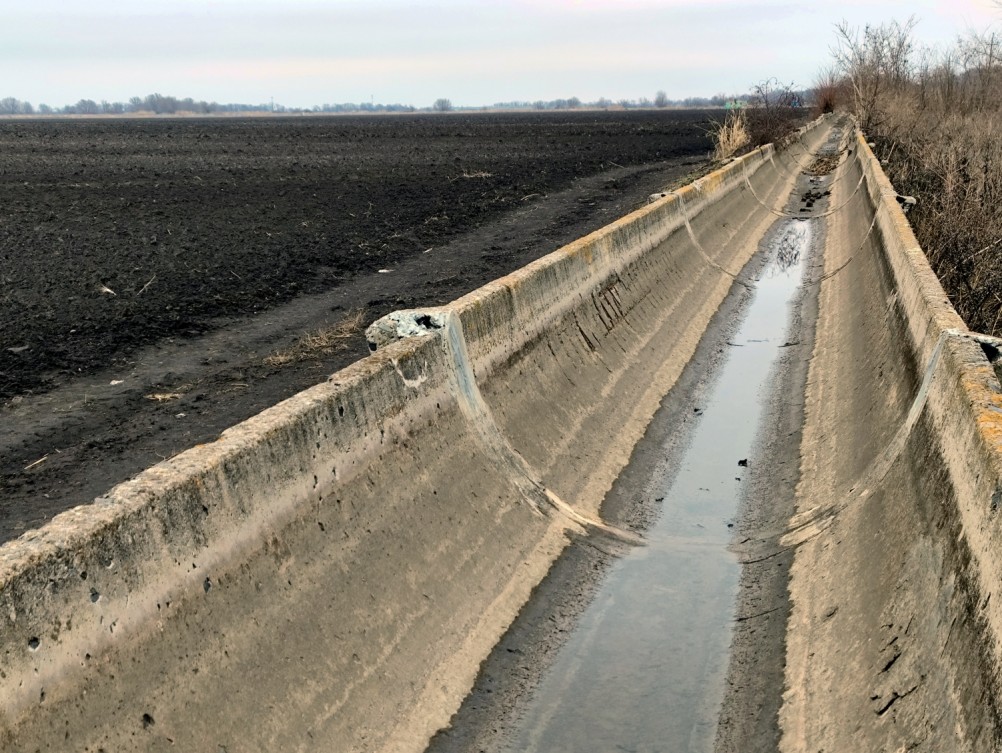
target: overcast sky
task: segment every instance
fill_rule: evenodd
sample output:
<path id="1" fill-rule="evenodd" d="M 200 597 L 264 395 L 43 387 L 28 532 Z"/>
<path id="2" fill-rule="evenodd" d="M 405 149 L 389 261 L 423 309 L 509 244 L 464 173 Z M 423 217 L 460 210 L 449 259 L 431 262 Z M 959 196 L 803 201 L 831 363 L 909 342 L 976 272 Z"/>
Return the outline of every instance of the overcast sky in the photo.
<path id="1" fill-rule="evenodd" d="M 576 97 L 585 100 L 651 97 L 661 88 L 672 98 L 746 92 L 753 83 L 772 76 L 807 87 L 828 58 L 836 24 L 844 19 L 855 26 L 917 16 L 916 38 L 927 43 L 948 44 L 967 29 L 985 30 L 1002 22 L 1002 10 L 991 0 L 535 0 L 157 0 L 0 0 L 0 95 L 58 106 L 86 99 L 117 101 L 153 93 L 225 102 L 262 103 L 270 100 L 294 107 L 326 103 L 370 101 L 425 106 L 444 96 L 459 106 Z"/>

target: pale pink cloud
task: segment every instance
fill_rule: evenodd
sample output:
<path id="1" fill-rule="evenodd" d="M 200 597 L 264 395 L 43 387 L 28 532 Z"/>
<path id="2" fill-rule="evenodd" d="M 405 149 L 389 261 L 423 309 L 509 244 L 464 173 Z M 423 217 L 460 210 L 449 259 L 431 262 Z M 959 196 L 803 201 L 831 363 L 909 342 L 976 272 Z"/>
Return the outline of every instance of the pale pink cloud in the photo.
<path id="1" fill-rule="evenodd" d="M 451 54 L 447 51 L 433 56 L 386 56 L 311 58 L 290 57 L 270 60 L 251 58 L 209 61 L 185 67 L 185 74 L 201 78 L 264 80 L 280 80 L 301 77 L 341 77 L 398 74 L 410 77 L 445 74 L 471 76 L 501 72 L 512 74 L 541 71 L 629 71 L 645 65 L 704 69 L 719 64 L 719 55 L 711 49 L 699 51 L 687 50 L 661 45 L 640 45 L 628 48 L 596 49 L 589 45 L 556 45 L 545 50 L 499 49 L 489 50 L 472 58 L 464 53 Z"/>

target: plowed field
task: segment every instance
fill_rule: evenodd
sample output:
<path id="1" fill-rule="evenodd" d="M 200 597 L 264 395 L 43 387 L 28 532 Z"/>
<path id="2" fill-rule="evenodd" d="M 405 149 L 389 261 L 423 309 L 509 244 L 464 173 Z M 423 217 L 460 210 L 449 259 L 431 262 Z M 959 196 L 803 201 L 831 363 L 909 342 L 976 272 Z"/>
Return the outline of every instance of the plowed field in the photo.
<path id="1" fill-rule="evenodd" d="M 709 150 L 706 112 L 651 111 L 175 120 L 0 120 L 0 542 L 92 498 L 152 463 L 216 436 L 221 430 L 317 381 L 366 353 L 361 328 L 392 308 L 442 303 L 537 258 L 637 207 L 649 193 L 698 168 Z"/>

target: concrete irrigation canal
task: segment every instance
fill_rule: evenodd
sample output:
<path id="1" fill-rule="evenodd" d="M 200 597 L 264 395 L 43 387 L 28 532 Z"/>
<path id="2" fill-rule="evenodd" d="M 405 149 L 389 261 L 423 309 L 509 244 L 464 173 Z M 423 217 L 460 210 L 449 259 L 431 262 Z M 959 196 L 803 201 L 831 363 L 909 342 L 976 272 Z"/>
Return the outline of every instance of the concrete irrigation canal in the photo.
<path id="1" fill-rule="evenodd" d="M 117 487 L 93 504 L 72 510 L 0 548 L 0 745 L 4 750 L 561 751 L 990 751 L 1002 744 L 999 713 L 1002 622 L 999 506 L 1002 502 L 1002 343 L 966 330 L 929 268 L 879 164 L 850 123 L 827 117 L 810 124 L 782 149 L 764 147 L 564 248 L 441 308 L 395 312 L 369 328 L 374 353 L 328 380 Z"/>
<path id="2" fill-rule="evenodd" d="M 513 751 L 646 750 L 712 750 L 721 706 L 741 568 L 737 557 L 728 550 L 744 490 L 755 473 L 771 475 L 781 463 L 796 461 L 796 444 L 784 443 L 785 453 L 776 453 L 778 438 L 765 438 L 763 409 L 786 393 L 781 387 L 784 348 L 791 347 L 788 308 L 800 300 L 801 282 L 811 246 L 811 223 L 799 219 L 780 221 L 763 244 L 764 268 L 759 269 L 739 326 L 726 340 L 709 331 L 703 341 L 717 341 L 718 352 L 728 351 L 700 379 L 703 389 L 687 391 L 686 410 L 677 410 L 675 402 L 660 408 L 642 444 L 607 496 L 607 506 L 637 497 L 652 500 L 662 513 L 646 533 L 646 546 L 634 547 L 616 560 L 515 727 L 504 749 Z M 465 713 L 456 718 L 452 730 L 436 743 L 439 748 L 480 750 L 486 741 L 471 745 L 470 734 L 484 715 Z M 760 459 L 755 450 L 756 437 L 766 441 L 773 452 Z M 472 702 L 485 711 L 498 704 L 481 697 Z M 491 731 L 498 727 L 496 710 L 486 715 Z M 491 692 L 503 696 L 506 690 L 495 685 Z"/>

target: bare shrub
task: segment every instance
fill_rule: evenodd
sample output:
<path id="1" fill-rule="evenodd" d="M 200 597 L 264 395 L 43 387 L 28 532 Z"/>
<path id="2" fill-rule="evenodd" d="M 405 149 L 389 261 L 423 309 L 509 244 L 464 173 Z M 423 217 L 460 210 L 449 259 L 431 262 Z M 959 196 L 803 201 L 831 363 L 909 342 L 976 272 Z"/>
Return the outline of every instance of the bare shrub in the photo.
<path id="1" fill-rule="evenodd" d="M 845 89 L 843 80 L 833 66 L 820 71 L 815 81 L 812 92 L 811 111 L 812 117 L 816 118 L 822 115 L 835 112 L 843 103 L 845 99 Z"/>
<path id="2" fill-rule="evenodd" d="M 862 31 L 843 22 L 837 28 L 837 40 L 832 50 L 837 71 L 845 78 L 852 97 L 852 108 L 865 132 L 881 122 L 884 116 L 882 106 L 886 95 L 907 85 L 911 71 L 911 57 L 915 47 L 910 35 L 918 21 L 911 16 L 905 23 L 895 21 L 878 26 L 866 25 Z"/>
<path id="3" fill-rule="evenodd" d="M 778 144 L 794 131 L 798 123 L 802 119 L 800 95 L 794 90 L 794 84 L 781 84 L 776 78 L 770 78 L 755 85 L 752 89 L 749 109 L 746 116 L 746 126 L 752 147 L 770 143 Z"/>
<path id="4" fill-rule="evenodd" d="M 867 136 L 877 144 L 877 153 L 897 191 L 914 196 L 918 201 L 907 217 L 957 311 L 972 329 L 1002 336 L 1002 140 L 998 131 L 1002 120 L 1002 39 L 996 33 L 970 34 L 950 50 L 916 49 L 909 37 L 915 20 L 866 28 L 862 34 L 843 25 L 838 30 L 838 43 L 834 49 L 837 69 L 853 96 L 848 104 Z"/>
<path id="5" fill-rule="evenodd" d="M 770 143 L 776 144 L 780 148 L 804 118 L 804 112 L 800 94 L 794 90 L 793 84 L 780 84 L 776 78 L 769 78 L 753 87 L 746 107 L 728 111 L 723 122 L 713 123 L 708 132 L 715 146 L 714 159 L 721 160 L 739 154 L 748 147 L 755 147 Z"/>

